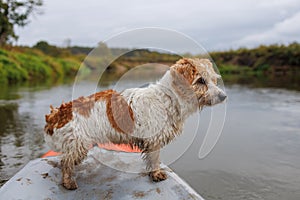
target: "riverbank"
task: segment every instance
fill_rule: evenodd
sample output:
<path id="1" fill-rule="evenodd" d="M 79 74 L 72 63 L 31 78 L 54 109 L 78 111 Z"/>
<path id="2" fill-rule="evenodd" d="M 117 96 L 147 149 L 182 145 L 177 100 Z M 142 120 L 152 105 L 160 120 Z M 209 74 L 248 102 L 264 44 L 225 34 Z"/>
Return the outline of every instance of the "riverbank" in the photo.
<path id="1" fill-rule="evenodd" d="M 61 79 L 75 75 L 80 65 L 81 61 L 80 59 L 74 56 L 58 57 L 51 56 L 47 55 L 40 51 L 36 49 L 25 47 L 12 47 L 8 48 L 0 48 L 0 84 L 14 84 L 22 82 L 30 81 L 34 82 L 41 81 L 47 81 L 51 80 L 54 82 Z"/>
<path id="2" fill-rule="evenodd" d="M 31 83 L 45 81 L 52 83 L 59 82 L 66 79 L 74 78 L 81 63 L 93 48 L 87 47 L 76 47 L 62 48 L 50 45 L 46 42 L 42 41 L 31 47 L 12 47 L 0 48 L 0 84 L 13 84 L 27 82 Z M 300 44 L 296 43 L 287 45 L 278 45 L 262 46 L 252 49 L 247 49 L 243 48 L 221 52 L 210 52 L 209 55 L 216 64 L 223 78 L 232 83 L 238 78 L 248 78 L 255 77 L 271 79 L 285 79 L 290 76 L 298 82 L 300 71 Z M 174 54 L 165 53 L 146 50 L 135 50 L 115 48 L 109 48 L 104 43 L 100 43 L 96 50 L 100 52 L 98 57 L 91 57 L 85 64 L 87 70 L 83 71 L 85 75 L 92 74 L 91 72 L 95 71 L 98 66 L 108 66 L 105 77 L 113 77 L 118 78 L 127 71 L 134 67 L 148 63 L 158 63 L 170 65 L 176 62 L 181 56 Z M 186 57 L 190 57 L 193 55 L 182 55 Z M 195 55 L 192 57 L 200 57 L 200 55 Z M 114 60 L 115 56 L 118 59 Z"/>
<path id="3" fill-rule="evenodd" d="M 271 75 L 283 75 L 288 74 L 299 73 L 300 69 L 300 44 L 296 43 L 292 43 L 288 45 L 280 45 L 276 44 L 267 46 L 262 45 L 258 47 L 252 49 L 242 48 L 235 50 L 231 50 L 220 52 L 211 52 L 210 55 L 218 67 L 221 73 L 223 72 L 224 75 L 229 74 L 235 74 L 262 75 L 266 76 Z"/>

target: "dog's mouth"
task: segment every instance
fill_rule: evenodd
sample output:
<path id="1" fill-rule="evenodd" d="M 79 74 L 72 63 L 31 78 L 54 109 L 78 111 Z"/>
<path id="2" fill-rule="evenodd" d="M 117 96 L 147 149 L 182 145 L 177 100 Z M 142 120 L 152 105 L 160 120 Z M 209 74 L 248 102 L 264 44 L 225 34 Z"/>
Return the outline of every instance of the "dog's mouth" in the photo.
<path id="1" fill-rule="evenodd" d="M 208 105 L 211 106 L 222 103 L 223 101 L 224 103 L 227 98 L 227 95 L 223 94 L 220 94 L 214 97 L 210 100 L 208 101 Z"/>
<path id="2" fill-rule="evenodd" d="M 208 95 L 200 96 L 198 99 L 198 107 L 200 111 L 204 106 L 211 106 L 221 103 L 225 102 L 227 98 L 227 95 L 223 92 L 221 92 L 217 95 L 212 96 L 214 97 L 209 97 Z"/>
<path id="3" fill-rule="evenodd" d="M 201 96 L 198 98 L 198 108 L 200 112 L 205 105 L 206 105 L 205 101 L 205 97 Z"/>
<path id="4" fill-rule="evenodd" d="M 199 112 L 202 110 L 203 106 L 204 105 L 199 104 L 198 107 Z"/>

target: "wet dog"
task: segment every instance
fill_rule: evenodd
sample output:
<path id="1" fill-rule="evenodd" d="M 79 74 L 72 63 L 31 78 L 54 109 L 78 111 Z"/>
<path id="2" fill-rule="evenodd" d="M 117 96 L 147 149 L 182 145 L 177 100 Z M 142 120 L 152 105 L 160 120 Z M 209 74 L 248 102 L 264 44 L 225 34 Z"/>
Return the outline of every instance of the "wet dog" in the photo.
<path id="1" fill-rule="evenodd" d="M 214 71 L 212 63 L 207 59 L 195 59 L 183 58 L 176 62 L 164 75 L 156 84 L 152 84 L 145 88 L 137 88 L 127 89 L 120 93 L 113 90 L 102 91 L 86 97 L 82 97 L 67 103 L 63 103 L 60 107 L 54 108 L 51 105 L 51 113 L 46 115 L 45 138 L 46 143 L 54 150 L 62 153 L 62 183 L 65 188 L 70 189 L 75 189 L 78 187 L 76 182 L 72 175 L 74 170 L 74 166 L 84 160 L 91 144 L 100 143 L 128 144 L 137 147 L 142 150 L 143 158 L 149 171 L 149 175 L 153 181 L 161 181 L 167 178 L 166 174 L 160 167 L 160 149 L 171 141 L 182 132 L 184 122 L 191 114 L 200 110 L 205 106 L 211 106 L 220 103 L 226 99 L 226 94 L 217 85 L 217 79 L 221 77 Z"/>

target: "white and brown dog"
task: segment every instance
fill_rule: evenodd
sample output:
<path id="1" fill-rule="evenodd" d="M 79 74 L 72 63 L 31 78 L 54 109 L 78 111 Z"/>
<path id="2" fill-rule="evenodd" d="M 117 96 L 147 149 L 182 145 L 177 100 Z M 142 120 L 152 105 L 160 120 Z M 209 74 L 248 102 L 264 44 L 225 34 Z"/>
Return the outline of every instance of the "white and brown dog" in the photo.
<path id="1" fill-rule="evenodd" d="M 214 70 L 212 64 L 208 59 L 193 59 L 183 58 L 176 62 L 157 83 L 151 85 L 146 88 L 137 88 L 127 89 L 120 93 L 113 90 L 108 90 L 96 93 L 87 97 L 82 97 L 67 103 L 63 103 L 60 107 L 54 108 L 51 105 L 51 113 L 46 115 L 45 138 L 46 142 L 52 149 L 63 153 L 61 162 L 62 166 L 62 183 L 65 188 L 70 189 L 75 189 L 78 187 L 72 175 L 74 170 L 74 166 L 84 160 L 91 144 L 100 143 L 128 144 L 139 147 L 142 151 L 143 157 L 146 162 L 149 174 L 153 181 L 161 181 L 167 178 L 165 173 L 160 167 L 160 161 L 159 157 L 160 149 L 182 132 L 183 124 L 189 115 L 206 106 L 214 105 L 223 101 L 226 99 L 226 95 L 217 85 L 217 79 L 221 77 Z"/>

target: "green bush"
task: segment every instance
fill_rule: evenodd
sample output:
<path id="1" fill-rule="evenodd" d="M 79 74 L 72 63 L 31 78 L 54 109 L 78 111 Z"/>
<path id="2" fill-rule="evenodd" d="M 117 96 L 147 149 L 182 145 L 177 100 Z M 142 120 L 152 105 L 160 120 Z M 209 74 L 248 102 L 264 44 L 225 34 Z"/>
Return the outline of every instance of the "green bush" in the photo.
<path id="1" fill-rule="evenodd" d="M 75 75 L 76 73 L 79 68 L 79 63 L 71 59 L 57 59 L 57 62 L 61 64 L 60 65 L 64 73 L 64 74 L 69 75 Z"/>
<path id="2" fill-rule="evenodd" d="M 27 79 L 28 78 L 28 74 L 26 70 L 21 67 L 17 62 L 15 62 L 7 57 L 2 55 L 0 55 L 0 60 L 1 66 L 0 64 L 1 70 L 1 77 L 0 79 L 4 82 L 12 83 L 14 82 L 23 81 Z"/>
<path id="3" fill-rule="evenodd" d="M 51 77 L 52 70 L 51 69 L 42 59 L 42 58 L 37 56 L 25 54 L 17 53 L 19 54 L 15 54 L 14 57 L 21 66 L 28 72 L 30 80 L 31 79 L 38 79 L 47 78 Z"/>
<path id="4" fill-rule="evenodd" d="M 51 79 L 55 80 L 60 79 L 66 76 L 70 76 L 75 74 L 80 65 L 80 61 L 75 58 L 55 58 L 44 54 L 36 49 L 31 49 L 26 47 L 22 48 L 21 47 L 17 47 L 10 50 L 0 49 L 0 83 L 14 83 L 18 82 L 27 81 L 47 80 Z"/>

